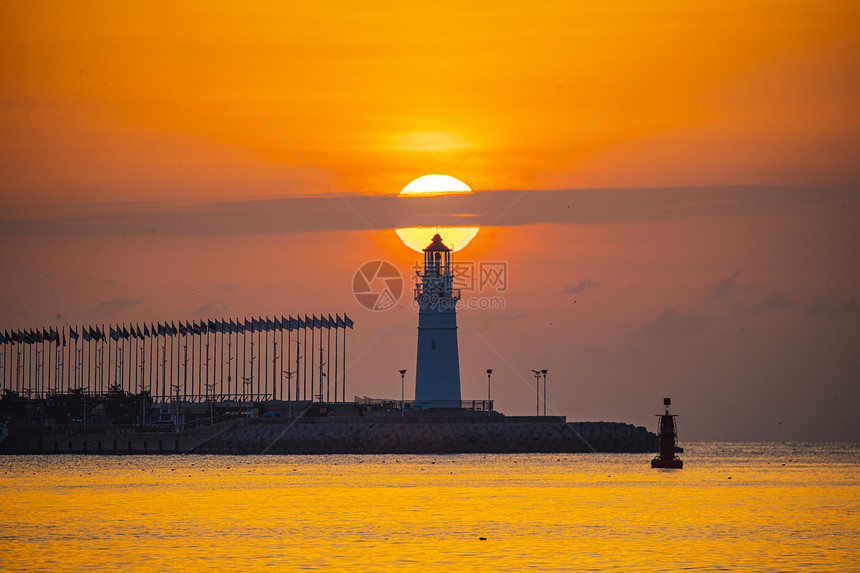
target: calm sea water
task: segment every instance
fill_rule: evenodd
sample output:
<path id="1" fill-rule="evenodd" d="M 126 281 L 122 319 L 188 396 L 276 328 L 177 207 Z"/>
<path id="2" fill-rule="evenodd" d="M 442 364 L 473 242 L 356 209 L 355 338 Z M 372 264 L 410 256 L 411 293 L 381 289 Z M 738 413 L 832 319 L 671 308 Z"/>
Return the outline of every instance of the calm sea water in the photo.
<path id="1" fill-rule="evenodd" d="M 0 458 L 0 569 L 12 571 L 294 571 L 298 570 L 403 571 L 860 571 L 860 444 L 693 443 L 687 445 L 684 470 L 651 470 L 648 455 L 596 454 L 313 456 L 9 456 Z"/>

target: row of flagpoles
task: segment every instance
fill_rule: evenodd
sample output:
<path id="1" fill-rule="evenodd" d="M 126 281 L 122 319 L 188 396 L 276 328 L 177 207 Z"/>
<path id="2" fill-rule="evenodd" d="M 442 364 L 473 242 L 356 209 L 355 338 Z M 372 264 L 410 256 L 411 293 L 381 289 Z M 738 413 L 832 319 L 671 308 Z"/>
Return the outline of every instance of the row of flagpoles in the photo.
<path id="1" fill-rule="evenodd" d="M 4 388 L 32 398 L 43 398 L 54 394 L 78 391 L 99 395 L 114 387 L 133 394 L 147 392 L 157 402 L 175 401 L 200 402 L 207 400 L 302 400 L 337 401 L 346 398 L 346 329 L 353 329 L 354 323 L 347 315 L 305 317 L 225 319 L 126 325 L 89 325 L 6 331 L 0 332 L 0 380 Z"/>

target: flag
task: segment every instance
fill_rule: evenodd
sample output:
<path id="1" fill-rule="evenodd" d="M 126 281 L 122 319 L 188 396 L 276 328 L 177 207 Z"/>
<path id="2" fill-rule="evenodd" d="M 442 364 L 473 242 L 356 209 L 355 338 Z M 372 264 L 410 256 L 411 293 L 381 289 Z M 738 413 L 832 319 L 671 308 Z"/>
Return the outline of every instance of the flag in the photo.
<path id="1" fill-rule="evenodd" d="M 252 332 L 253 331 L 258 331 L 261 329 L 260 326 L 260 322 L 257 318 L 252 318 L 251 323 Z"/>
<path id="2" fill-rule="evenodd" d="M 303 329 L 306 327 L 306 320 L 307 318 L 305 314 L 305 319 L 304 319 L 300 316 L 299 315 L 296 319 L 298 328 Z"/>
<path id="3" fill-rule="evenodd" d="M 139 323 L 137 324 L 136 325 L 136 332 L 137 338 L 138 338 L 142 339 L 144 336 L 142 332 L 139 327 Z"/>
<path id="4" fill-rule="evenodd" d="M 321 315 L 320 320 L 321 328 L 326 328 L 327 330 L 330 326 L 329 327 L 329 322 L 327 318 Z"/>
<path id="5" fill-rule="evenodd" d="M 188 329 L 186 325 L 183 325 L 180 321 L 179 330 L 179 334 L 183 336 L 187 335 L 187 333 Z"/>
<path id="6" fill-rule="evenodd" d="M 229 333 L 238 332 L 237 326 L 233 319 L 230 319 L 229 324 Z"/>
<path id="7" fill-rule="evenodd" d="M 244 327 L 245 330 L 251 330 L 253 333 L 254 328 L 253 319 L 249 322 L 247 318 L 245 318 Z"/>
<path id="8" fill-rule="evenodd" d="M 292 331 L 297 329 L 298 327 L 298 320 L 290 316 L 288 320 L 289 322 L 289 330 Z"/>
<path id="9" fill-rule="evenodd" d="M 339 328 L 345 328 L 345 324 L 339 314 L 336 314 L 336 327 Z"/>
<path id="10" fill-rule="evenodd" d="M 145 324 L 143 333 L 145 337 L 150 337 L 150 331 L 147 325 Z M 154 329 L 153 327 L 153 331 L 154 333 Z"/>
<path id="11" fill-rule="evenodd" d="M 130 325 L 129 330 L 129 335 L 133 338 L 137 338 L 137 334 L 136 334 L 134 326 Z"/>
<path id="12" fill-rule="evenodd" d="M 123 338 L 125 339 L 129 339 L 131 335 L 124 325 L 123 323 L 122 333 L 121 333 Z"/>
<path id="13" fill-rule="evenodd" d="M 336 323 L 334 318 L 329 314 L 328 317 L 328 321 L 330 329 L 331 328 L 336 328 Z"/>
<path id="14" fill-rule="evenodd" d="M 76 342 L 79 337 L 76 331 L 70 327 L 69 332 L 70 339 L 73 338 L 74 338 Z"/>
<path id="15" fill-rule="evenodd" d="M 214 332 L 219 332 L 219 330 L 216 322 L 209 318 L 208 323 L 208 330 Z"/>
<path id="16" fill-rule="evenodd" d="M 5 344 L 9 343 L 8 342 L 5 336 L 1 333 L 0 334 L 0 343 Z"/>
<path id="17" fill-rule="evenodd" d="M 354 324 L 354 323 L 345 313 L 344 318 L 344 322 L 345 326 L 351 329 L 353 328 Z"/>
<path id="18" fill-rule="evenodd" d="M 85 341 L 90 341 L 92 340 L 92 336 L 90 330 L 86 328 L 82 328 L 82 335 Z"/>
<path id="19" fill-rule="evenodd" d="M 115 341 L 117 341 L 119 337 L 119 333 L 115 330 L 113 326 L 111 324 L 109 331 L 109 337 Z"/>

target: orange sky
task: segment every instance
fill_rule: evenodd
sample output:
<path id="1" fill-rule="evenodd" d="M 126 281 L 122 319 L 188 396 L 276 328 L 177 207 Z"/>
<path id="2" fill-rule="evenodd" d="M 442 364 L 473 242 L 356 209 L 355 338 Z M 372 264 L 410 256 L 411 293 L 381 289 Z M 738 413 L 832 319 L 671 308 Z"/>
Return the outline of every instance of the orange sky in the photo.
<path id="1" fill-rule="evenodd" d="M 408 277 L 414 256 L 391 231 L 391 207 L 374 211 L 359 195 L 394 194 L 414 178 L 431 172 L 456 176 L 485 198 L 500 190 L 532 189 L 491 229 L 501 204 L 489 202 L 478 237 L 457 258 L 507 261 L 513 273 L 504 311 L 461 313 L 461 352 L 463 372 L 497 368 L 499 408 L 514 414 L 532 414 L 530 390 L 517 373 L 544 366 L 559 377 L 550 409 L 575 419 L 612 419 L 650 425 L 664 392 L 687 404 L 691 438 L 860 439 L 854 408 L 860 363 L 847 342 L 860 336 L 858 309 L 860 88 L 860 6 L 836 1 L 731 3 L 495 3 L 487 9 L 447 3 L 204 4 L 8 3 L 0 7 L 0 211 L 0 326 L 21 328 L 69 322 L 178 319 L 251 314 L 349 312 L 358 325 L 352 344 L 354 394 L 393 395 L 386 376 L 402 367 L 414 368 L 415 313 L 410 307 L 374 314 L 359 308 L 349 289 L 353 271 L 368 259 L 392 260 Z M 266 203 L 284 197 L 345 193 L 350 204 Z M 684 200 L 619 191 L 614 188 L 690 188 Z M 464 374 L 464 396 L 482 392 L 483 377 Z M 551 194 L 563 189 L 605 189 L 605 194 Z M 721 280 L 732 286 L 724 297 L 713 294 Z M 724 194 L 707 187 L 740 185 Z M 729 429 L 732 414 L 746 421 Z M 380 230 L 373 234 L 355 212 Z"/>
<path id="2" fill-rule="evenodd" d="M 259 196 L 328 191 L 259 117 L 264 118 L 342 192 L 393 193 L 415 177 L 429 172 L 452 173 L 476 189 L 527 187 L 574 139 L 578 141 L 536 187 L 653 186 L 856 181 L 860 90 L 857 5 L 852 2 L 769 2 L 680 5 L 676 3 L 601 3 L 598 7 L 517 2 L 494 4 L 491 10 L 465 7 L 460 2 L 419 4 L 384 3 L 264 4 L 239 8 L 233 3 L 177 6 L 173 3 L 137 5 L 94 3 L 55 4 L 11 3 L 2 7 L 2 197 L 10 203 L 37 203 Z"/>

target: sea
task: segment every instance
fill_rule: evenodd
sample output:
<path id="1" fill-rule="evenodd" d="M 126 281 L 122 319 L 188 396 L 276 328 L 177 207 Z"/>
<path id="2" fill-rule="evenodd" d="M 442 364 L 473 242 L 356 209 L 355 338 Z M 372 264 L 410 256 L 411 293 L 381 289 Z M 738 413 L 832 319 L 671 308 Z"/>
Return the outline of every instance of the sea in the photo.
<path id="1" fill-rule="evenodd" d="M 533 454 L 242 456 L 155 456 L 29 455 L 0 457 L 0 570 L 7 571 L 446 571 L 637 571 L 840 572 L 860 571 L 860 443 L 685 443 L 684 470 L 651 469 L 649 454 Z"/>

